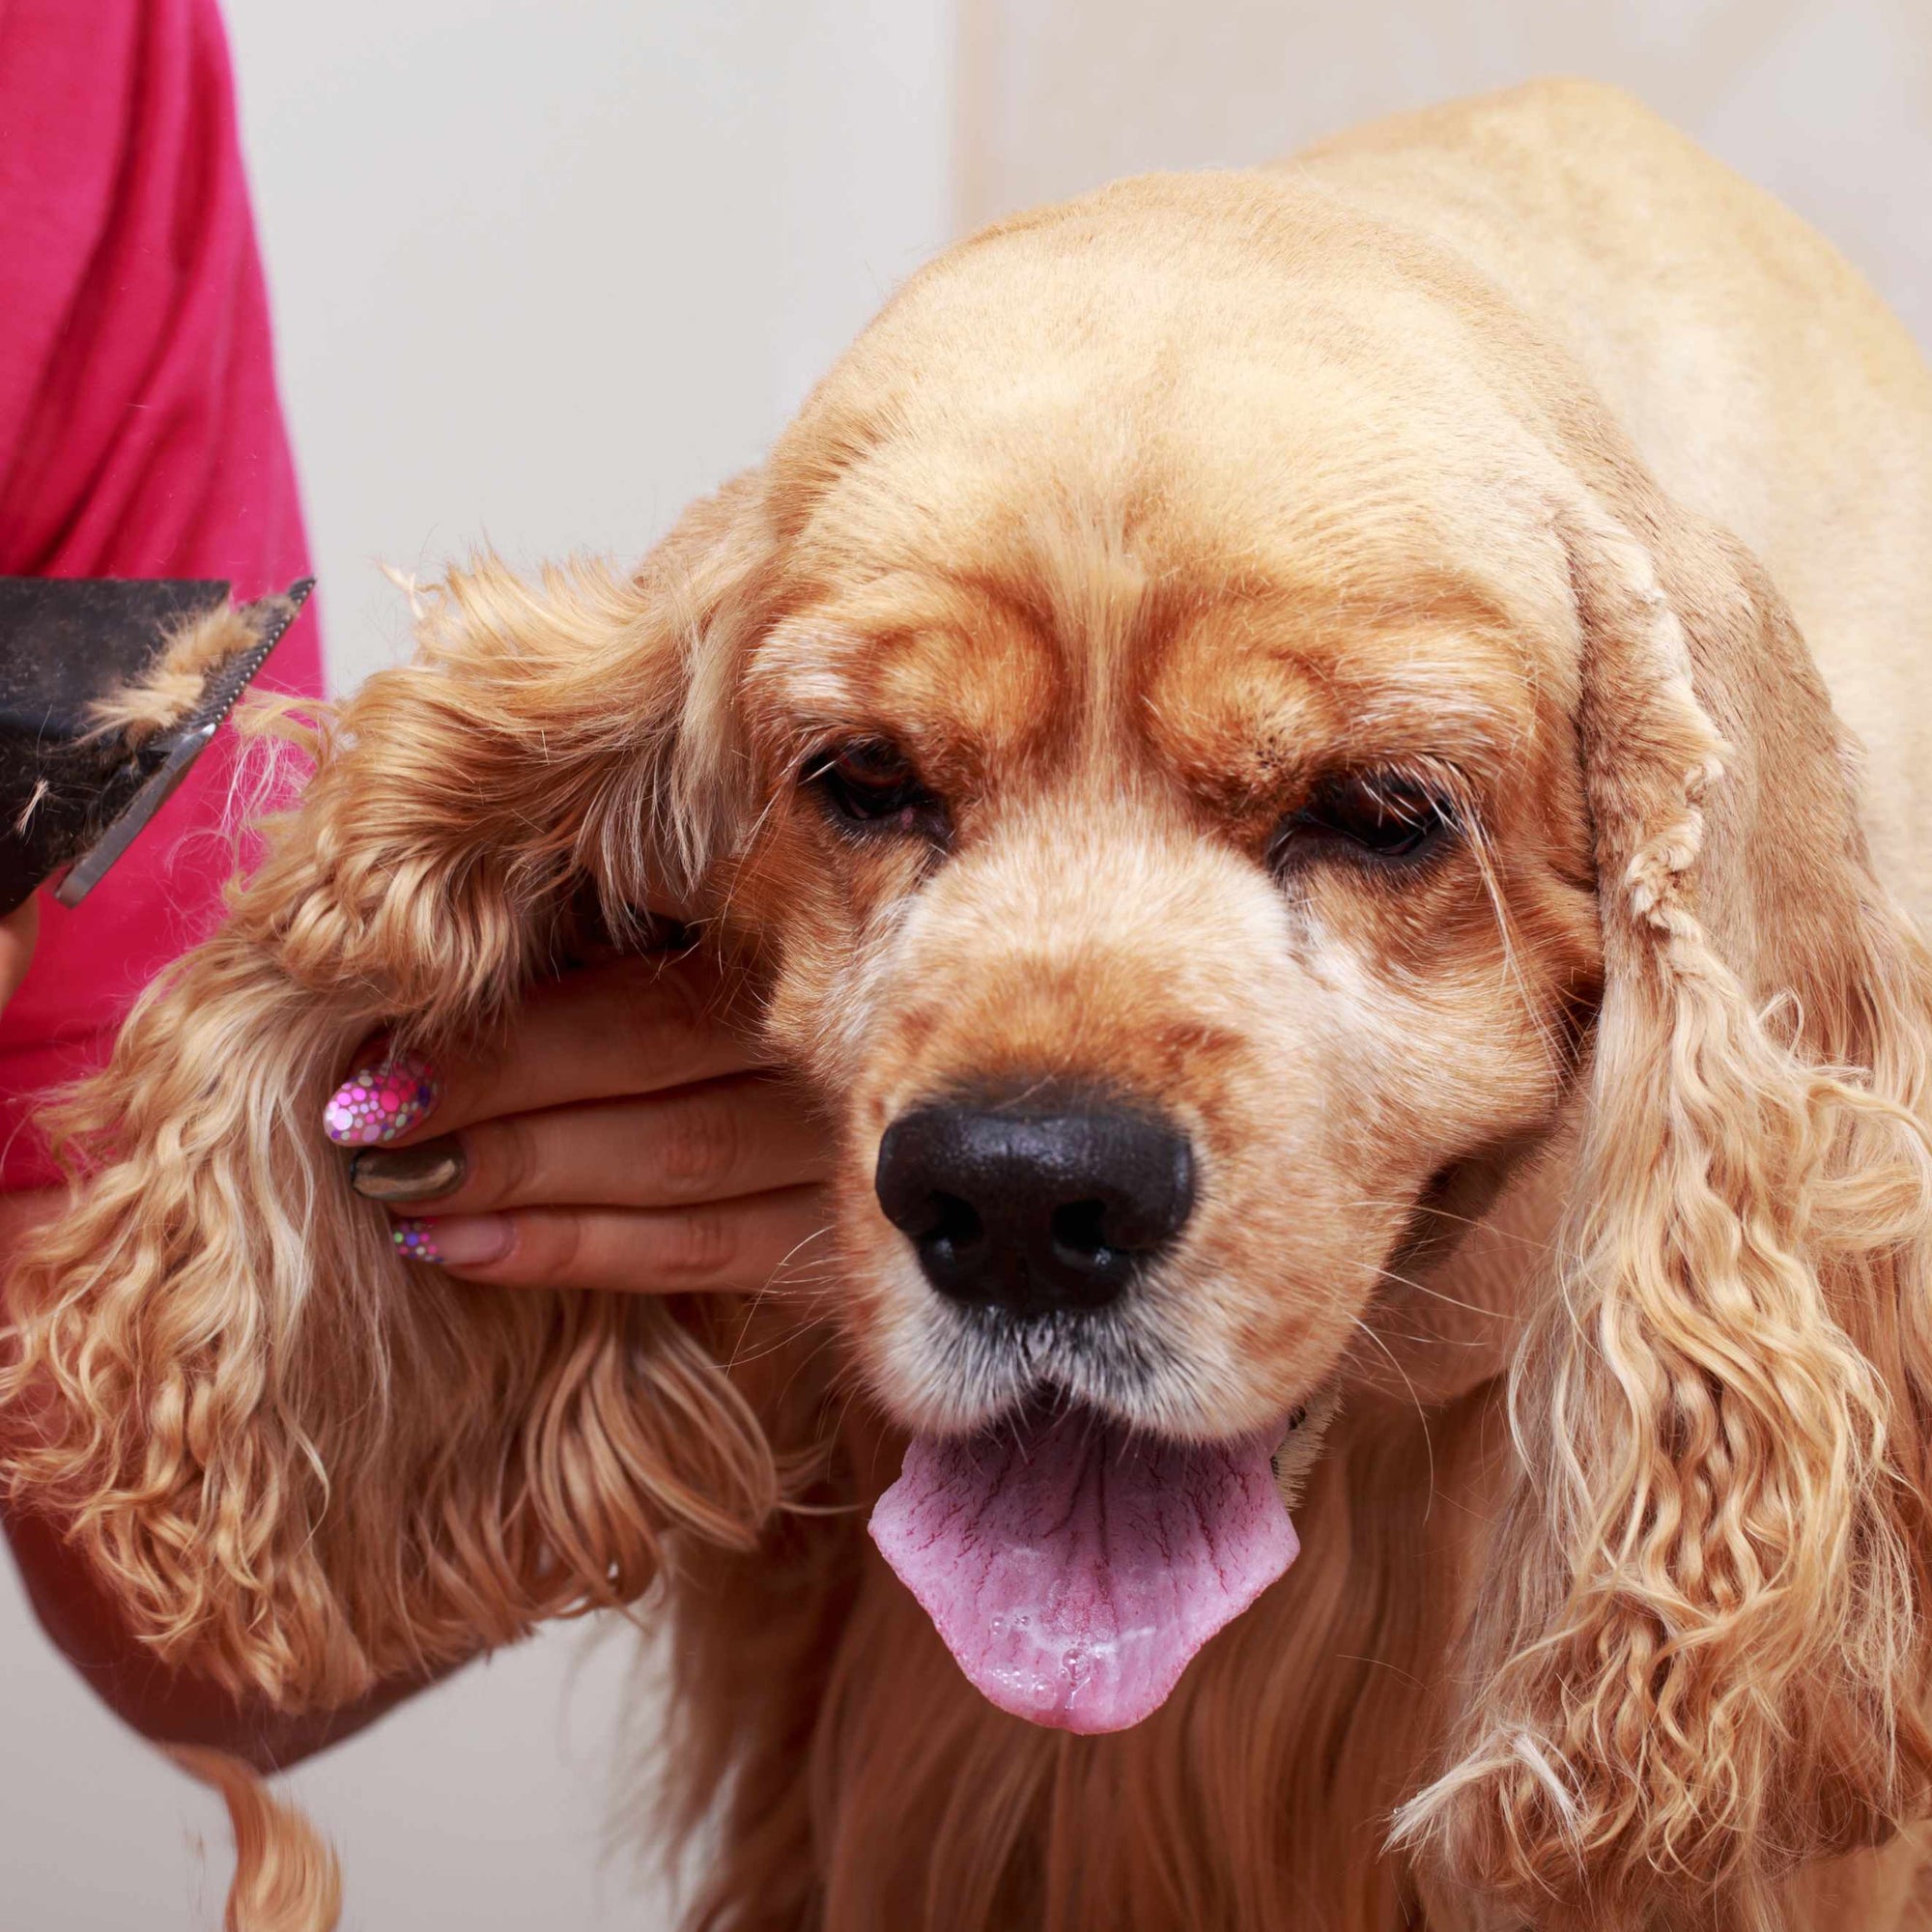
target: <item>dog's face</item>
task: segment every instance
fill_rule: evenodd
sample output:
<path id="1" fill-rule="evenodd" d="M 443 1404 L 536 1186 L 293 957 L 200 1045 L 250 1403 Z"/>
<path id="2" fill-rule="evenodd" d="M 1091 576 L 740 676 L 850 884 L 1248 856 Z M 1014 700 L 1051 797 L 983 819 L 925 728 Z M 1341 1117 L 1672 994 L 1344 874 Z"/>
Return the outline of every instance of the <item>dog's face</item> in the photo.
<path id="1" fill-rule="evenodd" d="M 1181 327 L 1144 295 L 1082 327 L 1053 301 L 1095 301 L 1091 260 L 1019 317 L 1000 269 L 903 299 L 820 396 L 773 466 L 771 497 L 787 514 L 781 615 L 753 645 L 740 689 L 766 815 L 726 897 L 774 956 L 773 1032 L 841 1110 L 839 1313 L 872 1391 L 913 1429 L 966 1430 L 1034 1396 L 1064 1396 L 1159 1434 L 1198 1440 L 1264 1428 L 1335 1378 L 1375 1297 L 1394 1292 L 1553 1122 L 1600 975 L 1588 838 L 1577 770 L 1570 619 L 1497 565 L 1506 500 L 1445 469 L 1439 424 L 1378 420 L 1372 393 L 1312 364 L 1290 372 L 1231 345 L 1200 290 Z"/>

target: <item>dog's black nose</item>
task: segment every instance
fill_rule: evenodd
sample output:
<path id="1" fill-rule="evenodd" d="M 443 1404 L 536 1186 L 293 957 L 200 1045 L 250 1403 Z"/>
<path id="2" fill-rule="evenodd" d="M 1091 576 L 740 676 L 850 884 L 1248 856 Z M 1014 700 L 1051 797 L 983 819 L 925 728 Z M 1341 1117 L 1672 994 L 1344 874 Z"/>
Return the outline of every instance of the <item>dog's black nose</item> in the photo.
<path id="1" fill-rule="evenodd" d="M 1193 1208 L 1193 1160 L 1188 1139 L 1147 1116 L 1098 1107 L 1032 1114 L 938 1103 L 903 1115 L 889 1127 L 881 1143 L 874 1185 L 886 1216 L 914 1239 L 924 1273 L 938 1292 L 963 1302 L 999 1305 L 1025 1314 L 1101 1307 L 1117 1297 L 1135 1271 L 1177 1236 Z"/>

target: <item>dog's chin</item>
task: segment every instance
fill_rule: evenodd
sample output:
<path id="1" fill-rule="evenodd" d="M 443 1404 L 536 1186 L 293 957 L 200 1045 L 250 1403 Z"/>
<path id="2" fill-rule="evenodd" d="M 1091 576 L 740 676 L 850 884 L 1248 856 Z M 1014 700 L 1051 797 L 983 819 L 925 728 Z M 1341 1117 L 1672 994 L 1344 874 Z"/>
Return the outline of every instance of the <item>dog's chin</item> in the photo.
<path id="1" fill-rule="evenodd" d="M 1229 1359 L 1174 1340 L 1153 1311 L 1109 1310 L 1020 1319 L 1000 1308 L 941 1309 L 929 1306 L 886 1336 L 873 1335 L 861 1350 L 878 1402 L 900 1425 L 918 1434 L 965 1437 L 1028 1410 L 1078 1409 L 1123 1431 L 1173 1444 L 1213 1445 L 1264 1433 L 1326 1377 L 1317 1374 L 1286 1389 L 1261 1378 L 1254 1362 Z"/>

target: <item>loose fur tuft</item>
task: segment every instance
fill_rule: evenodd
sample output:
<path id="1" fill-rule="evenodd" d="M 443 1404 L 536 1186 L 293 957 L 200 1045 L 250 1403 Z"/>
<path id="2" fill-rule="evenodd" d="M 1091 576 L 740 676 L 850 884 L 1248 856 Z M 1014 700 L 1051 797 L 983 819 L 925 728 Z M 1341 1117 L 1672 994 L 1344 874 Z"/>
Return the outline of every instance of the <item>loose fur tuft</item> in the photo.
<path id="1" fill-rule="evenodd" d="M 90 708 L 95 737 L 119 737 L 133 749 L 185 721 L 204 700 L 210 672 L 257 645 L 274 622 L 291 614 L 286 599 L 269 598 L 243 608 L 225 602 L 184 622 L 166 639 L 154 664 L 142 675 L 97 699 Z"/>
<path id="2" fill-rule="evenodd" d="M 274 1800 L 255 1772 L 225 1752 L 201 1747 L 176 1747 L 168 1753 L 185 1773 L 219 1792 L 229 1812 L 238 1863 L 224 1914 L 224 1932 L 332 1932 L 340 1918 L 341 1877 L 335 1854 L 297 1810 Z"/>

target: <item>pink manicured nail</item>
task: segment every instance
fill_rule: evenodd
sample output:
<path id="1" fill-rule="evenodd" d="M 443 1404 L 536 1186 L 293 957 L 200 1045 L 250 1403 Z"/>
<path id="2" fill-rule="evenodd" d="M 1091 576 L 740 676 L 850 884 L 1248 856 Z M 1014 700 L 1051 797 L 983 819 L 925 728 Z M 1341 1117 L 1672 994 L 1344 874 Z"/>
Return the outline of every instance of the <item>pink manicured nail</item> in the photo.
<path id="1" fill-rule="evenodd" d="M 428 1218 L 403 1217 L 392 1223 L 392 1239 L 399 1253 L 407 1260 L 456 1266 L 478 1266 L 500 1259 L 511 1249 L 514 1229 L 506 1216 L 494 1214 Z"/>
<path id="2" fill-rule="evenodd" d="M 324 1125 L 327 1136 L 339 1146 L 363 1147 L 387 1143 L 421 1122 L 435 1107 L 440 1097 L 440 1085 L 428 1063 L 415 1054 L 405 1054 L 361 1065 L 330 1097 L 325 1108 Z"/>

